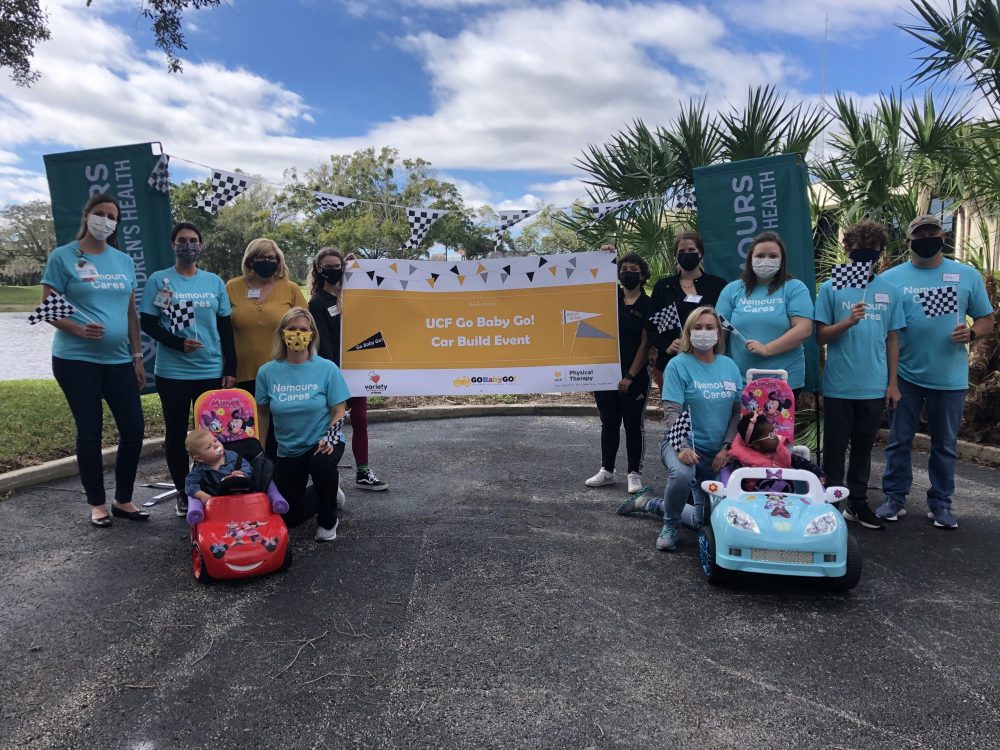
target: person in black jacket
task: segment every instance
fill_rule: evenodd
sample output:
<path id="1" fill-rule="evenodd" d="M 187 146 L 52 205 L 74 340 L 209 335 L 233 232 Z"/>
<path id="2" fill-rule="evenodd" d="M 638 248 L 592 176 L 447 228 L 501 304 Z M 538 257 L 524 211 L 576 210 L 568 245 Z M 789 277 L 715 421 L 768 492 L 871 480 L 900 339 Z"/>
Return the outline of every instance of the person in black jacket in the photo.
<path id="1" fill-rule="evenodd" d="M 319 333 L 319 356 L 329 360 L 340 366 L 341 332 L 341 306 L 339 302 L 345 257 L 334 247 L 324 247 L 319 250 L 313 262 L 310 277 L 311 294 L 308 307 L 316 322 Z M 352 449 L 356 465 L 356 488 L 371 491 L 380 491 L 388 489 L 388 484 L 376 477 L 369 467 L 367 420 L 367 399 L 362 396 L 349 398 L 347 402 L 352 428 Z"/>
<path id="2" fill-rule="evenodd" d="M 720 294 L 727 282 L 722 278 L 706 274 L 703 269 L 704 245 L 701 236 L 691 230 L 677 233 L 673 248 L 678 270 L 678 274 L 660 279 L 654 286 L 650 300 L 650 313 L 654 314 L 672 304 L 676 305 L 682 328 L 692 310 L 702 306 L 716 306 Z M 652 333 L 652 344 L 657 353 L 652 379 L 662 388 L 663 371 L 671 357 L 677 354 L 679 348 L 681 328 Z"/>
<path id="3" fill-rule="evenodd" d="M 618 317 L 620 358 L 622 377 L 616 390 L 593 392 L 601 420 L 601 445 L 602 461 L 600 471 L 584 483 L 589 487 L 598 487 L 615 483 L 615 464 L 620 442 L 620 429 L 624 424 L 628 467 L 627 488 L 628 493 L 638 492 L 643 486 L 641 474 L 644 449 L 644 423 L 647 399 L 650 387 L 648 364 L 649 339 L 646 320 L 650 310 L 650 300 L 642 286 L 649 276 L 648 264 L 639 254 L 629 253 L 618 260 L 619 278 Z"/>

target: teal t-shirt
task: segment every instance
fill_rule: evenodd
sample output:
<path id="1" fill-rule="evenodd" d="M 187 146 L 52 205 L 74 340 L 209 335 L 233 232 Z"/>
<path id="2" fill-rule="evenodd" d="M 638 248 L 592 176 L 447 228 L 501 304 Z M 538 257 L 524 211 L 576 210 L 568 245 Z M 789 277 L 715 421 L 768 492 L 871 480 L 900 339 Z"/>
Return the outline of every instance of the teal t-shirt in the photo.
<path id="1" fill-rule="evenodd" d="M 982 276 L 974 268 L 945 257 L 940 266 L 923 270 L 907 261 L 884 272 L 881 277 L 900 290 L 906 328 L 900 333 L 899 377 L 922 387 L 938 390 L 963 390 L 968 388 L 968 352 L 966 346 L 952 341 L 950 335 L 959 322 L 964 324 L 967 316 L 977 319 L 991 314 L 992 309 Z M 959 314 L 948 314 L 932 318 L 926 316 L 917 296 L 922 290 L 958 286 Z"/>
<path id="2" fill-rule="evenodd" d="M 128 327 L 130 298 L 137 286 L 134 262 L 127 254 L 109 246 L 101 253 L 94 255 L 81 253 L 78 242 L 74 241 L 51 251 L 41 281 L 63 295 L 77 310 L 70 318 L 84 325 L 90 322 L 104 324 L 104 334 L 100 340 L 88 340 L 70 333 L 57 329 L 53 340 L 52 355 L 62 359 L 87 361 L 102 364 L 132 363 L 132 353 L 128 339 Z"/>
<path id="3" fill-rule="evenodd" d="M 734 361 L 727 356 L 717 355 L 712 364 L 703 363 L 690 353 L 680 353 L 670 360 L 664 372 L 663 380 L 662 399 L 690 407 L 695 449 L 703 454 L 716 453 L 720 449 L 733 412 L 733 407 L 742 390 L 743 384 L 741 371 Z"/>
<path id="4" fill-rule="evenodd" d="M 723 290 L 716 306 L 717 312 L 729 320 L 745 339 L 759 341 L 766 344 L 778 338 L 790 329 L 792 316 L 813 319 L 813 304 L 807 287 L 798 279 L 789 279 L 771 295 L 766 285 L 758 284 L 751 295 L 746 294 L 743 281 L 739 280 L 729 283 Z M 731 332 L 729 336 L 728 353 L 744 373 L 750 369 L 783 369 L 787 371 L 789 386 L 793 389 L 803 388 L 805 379 L 805 366 L 804 347 L 800 345 L 786 352 L 767 357 L 752 354 L 746 350 L 745 342 Z"/>
<path id="5" fill-rule="evenodd" d="M 866 317 L 827 346 L 827 355 L 822 384 L 823 395 L 835 398 L 858 400 L 883 398 L 888 384 L 888 370 L 886 348 L 886 339 L 890 331 L 898 331 L 906 326 L 900 292 L 879 275 L 868 284 L 867 290 L 854 288 L 834 289 L 830 279 L 823 283 L 817 297 L 815 321 L 830 325 L 850 317 L 850 308 L 864 298 L 866 305 Z"/>
<path id="6" fill-rule="evenodd" d="M 330 407 L 350 399 L 350 393 L 339 368 L 331 361 L 315 356 L 300 364 L 291 364 L 285 360 L 273 360 L 266 363 L 258 370 L 255 387 L 257 404 L 269 406 L 278 447 L 278 456 L 284 457 L 301 455 L 314 447 L 325 436 L 330 420 Z"/>
<path id="7" fill-rule="evenodd" d="M 170 322 L 165 310 L 155 305 L 157 295 L 164 289 L 172 291 L 171 304 L 191 299 L 195 305 L 195 324 L 175 334 L 183 338 L 197 338 L 204 347 L 189 354 L 166 346 L 158 346 L 155 367 L 155 374 L 162 377 L 187 380 L 221 378 L 223 371 L 223 360 L 221 344 L 216 316 L 231 316 L 231 306 L 224 282 L 215 274 L 199 269 L 194 276 L 184 277 L 171 268 L 153 273 L 148 279 L 140 308 L 141 313 L 153 315 L 159 314 L 160 324 L 170 332 Z"/>

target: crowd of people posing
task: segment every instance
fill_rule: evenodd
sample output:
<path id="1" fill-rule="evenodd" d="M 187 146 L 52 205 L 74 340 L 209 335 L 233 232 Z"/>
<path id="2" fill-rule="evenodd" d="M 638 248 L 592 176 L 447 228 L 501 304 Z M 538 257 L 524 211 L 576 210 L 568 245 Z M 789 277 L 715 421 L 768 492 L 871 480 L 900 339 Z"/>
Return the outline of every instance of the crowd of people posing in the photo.
<path id="1" fill-rule="evenodd" d="M 678 273 L 658 281 L 647 296 L 648 264 L 636 253 L 619 258 L 619 340 L 622 374 L 617 390 L 594 393 L 601 420 L 601 469 L 585 483 L 593 487 L 613 484 L 622 425 L 626 436 L 628 498 L 618 512 L 649 511 L 664 516 L 656 547 L 672 551 L 682 522 L 695 527 L 704 522 L 705 499 L 699 485 L 731 464 L 808 467 L 851 492 L 845 517 L 873 530 L 904 515 L 912 482 L 911 447 L 925 403 L 931 438 L 929 516 L 938 528 L 958 527 L 951 508 L 958 435 L 968 383 L 967 343 L 993 332 L 993 312 L 980 273 L 943 255 L 945 234 L 937 217 L 924 214 L 908 225 L 909 261 L 875 274 L 889 237 L 882 226 L 866 220 L 846 231 L 843 246 L 853 262 L 873 262 L 866 289 L 821 285 L 815 305 L 805 284 L 788 274 L 786 245 L 773 231 L 755 237 L 740 278 L 730 282 L 703 272 L 704 245 L 695 232 L 679 233 L 673 247 Z M 336 248 L 321 248 L 311 265 L 309 302 L 291 279 L 281 250 L 271 239 L 256 239 L 245 248 L 241 275 L 227 282 L 197 266 L 203 237 L 195 224 L 178 223 L 170 235 L 176 263 L 149 276 L 140 305 L 135 306 L 136 272 L 131 258 L 117 249 L 118 202 L 109 194 L 96 194 L 85 204 L 77 239 L 52 251 L 43 274 L 43 299 L 54 291 L 71 300 L 80 316 L 54 320 L 53 371 L 74 416 L 79 470 L 94 526 L 109 527 L 114 517 L 143 522 L 150 515 L 133 504 L 133 490 L 145 427 L 139 396 L 146 380 L 139 330 L 157 342 L 154 378 L 164 414 L 166 463 L 177 492 L 176 514 L 188 516 L 189 454 L 215 472 L 227 466 L 228 454 L 202 434 L 187 439 L 193 403 L 206 390 L 237 386 L 254 394 L 260 410 L 257 432 L 275 465 L 274 483 L 289 505 L 287 519 L 302 515 L 309 476 L 318 495 L 317 540 L 336 539 L 340 462 L 345 444 L 327 435 L 349 409 L 358 489 L 387 489 L 369 468 L 366 399 L 351 396 L 339 370 L 341 287 L 345 258 Z M 823 381 L 825 423 L 822 468 L 792 454 L 764 415 L 741 415 L 740 395 L 748 369 L 785 370 L 796 400 L 805 384 L 804 343 L 814 335 L 827 352 Z M 668 479 L 660 497 L 643 485 L 644 417 L 653 381 L 662 393 L 666 432 L 685 411 L 695 426 L 690 444 L 678 450 L 665 438 L 659 448 Z M 114 499 L 109 512 L 102 480 L 102 402 L 107 402 L 119 432 Z M 867 499 L 872 447 L 885 409 L 889 411 L 890 435 L 882 483 L 884 501 L 873 511 Z M 959 313 L 935 317 L 926 315 L 917 297 L 920 291 L 945 286 L 957 287 Z M 192 300 L 195 320 L 178 336 L 167 313 L 173 304 Z M 662 330 L 649 319 L 672 305 L 682 327 Z M 311 392 L 310 399 L 274 399 L 270 395 L 288 389 Z M 727 343 L 728 328 L 738 331 Z"/>

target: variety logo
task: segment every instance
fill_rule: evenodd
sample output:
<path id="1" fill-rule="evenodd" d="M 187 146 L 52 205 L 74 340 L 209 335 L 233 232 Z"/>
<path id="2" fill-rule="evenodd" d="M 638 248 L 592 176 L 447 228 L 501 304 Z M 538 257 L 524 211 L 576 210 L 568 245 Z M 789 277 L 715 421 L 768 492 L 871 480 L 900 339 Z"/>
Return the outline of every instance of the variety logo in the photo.
<path id="1" fill-rule="evenodd" d="M 381 378 L 379 374 L 373 371 L 369 372 L 369 378 L 372 383 L 378 384 Z"/>
<path id="2" fill-rule="evenodd" d="M 368 377 L 370 382 L 365 384 L 364 388 L 367 392 L 376 394 L 384 392 L 389 388 L 386 384 L 380 382 L 382 379 L 379 373 L 370 370 Z"/>

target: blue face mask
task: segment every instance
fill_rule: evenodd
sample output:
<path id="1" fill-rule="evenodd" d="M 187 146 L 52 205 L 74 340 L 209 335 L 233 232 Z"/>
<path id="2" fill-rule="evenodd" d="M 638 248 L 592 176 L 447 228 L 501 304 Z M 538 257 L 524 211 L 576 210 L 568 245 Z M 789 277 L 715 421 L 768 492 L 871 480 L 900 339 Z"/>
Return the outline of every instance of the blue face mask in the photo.
<path id="1" fill-rule="evenodd" d="M 181 263 L 188 264 L 192 264 L 197 261 L 200 250 L 200 244 L 188 243 L 179 243 L 175 245 L 175 253 L 177 258 Z"/>
<path id="2" fill-rule="evenodd" d="M 850 251 L 849 254 L 851 261 L 855 263 L 861 263 L 870 262 L 875 263 L 879 258 L 881 254 L 881 250 L 877 249 L 863 248 L 857 248 Z"/>

